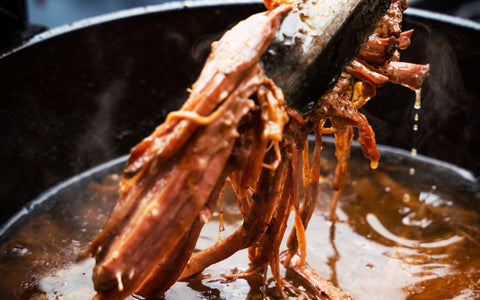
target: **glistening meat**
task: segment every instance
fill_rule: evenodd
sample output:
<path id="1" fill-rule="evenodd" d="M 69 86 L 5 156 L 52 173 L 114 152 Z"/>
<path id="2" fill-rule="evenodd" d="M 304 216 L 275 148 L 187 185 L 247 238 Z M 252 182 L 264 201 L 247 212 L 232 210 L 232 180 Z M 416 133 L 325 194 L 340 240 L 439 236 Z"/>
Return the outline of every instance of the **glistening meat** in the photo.
<path id="1" fill-rule="evenodd" d="M 305 116 L 286 105 L 282 92 L 264 73 L 259 61 L 271 42 L 283 16 L 292 9 L 292 4 L 268 3 L 269 10 L 252 16 L 233 27 L 219 41 L 212 44 L 212 51 L 198 79 L 191 88 L 191 94 L 181 109 L 171 113 L 155 131 L 132 149 L 119 189 L 119 199 L 104 229 L 91 244 L 90 249 L 96 260 L 93 276 L 97 299 L 122 299 L 134 293 L 147 297 L 161 296 L 177 281 L 202 271 L 207 267 L 230 256 L 241 249 L 248 248 L 251 265 L 250 270 L 232 276 L 247 276 L 270 267 L 281 296 L 287 299 L 286 288 L 303 293 L 280 276 L 280 267 L 291 268 L 306 278 L 317 291 L 335 299 L 349 297 L 320 277 L 307 265 L 305 231 L 314 209 L 318 191 L 319 166 L 323 134 L 334 134 L 338 161 L 333 187 L 337 190 L 331 205 L 332 219 L 336 201 L 345 181 L 351 144 L 355 128 L 364 154 L 375 168 L 379 159 L 374 133 L 365 116 L 358 111 L 375 93 L 376 88 L 388 82 L 398 83 L 417 90 L 428 75 L 429 66 L 402 63 L 398 50 L 408 47 L 411 32 L 401 33 L 400 26 L 402 14 L 407 6 L 404 0 L 393 0 L 389 10 L 362 48 L 357 58 L 347 64 L 335 86 L 323 95 L 317 107 Z M 222 187 L 226 184 L 232 185 L 244 223 L 234 233 L 207 249 L 193 253 L 200 231 L 215 209 Z M 292 212 L 295 222 L 287 242 L 287 251 L 280 253 L 280 246 L 287 229 L 287 219 Z M 312 163 L 308 161 L 307 135 L 315 134 L 316 143 Z M 304 199 L 299 199 L 299 186 L 304 184 Z"/>

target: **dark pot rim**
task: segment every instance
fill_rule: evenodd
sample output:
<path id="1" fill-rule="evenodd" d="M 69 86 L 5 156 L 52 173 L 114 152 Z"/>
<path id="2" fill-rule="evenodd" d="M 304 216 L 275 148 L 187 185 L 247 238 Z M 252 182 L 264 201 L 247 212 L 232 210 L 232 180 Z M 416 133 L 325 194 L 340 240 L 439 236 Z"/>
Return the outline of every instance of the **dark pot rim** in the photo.
<path id="1" fill-rule="evenodd" d="M 38 34 L 26 41 L 21 45 L 0 55 L 0 59 L 30 46 L 58 36 L 89 27 L 120 20 L 126 18 L 137 17 L 143 15 L 148 14 L 199 8 L 223 6 L 244 5 L 263 5 L 263 1 L 253 0 L 200 0 L 196 1 L 174 1 L 161 4 L 152 5 L 121 10 L 84 19 L 79 20 L 72 23 L 53 28 Z M 420 18 L 426 19 L 460 27 L 471 29 L 476 31 L 480 31 L 480 23 L 462 18 L 410 7 L 406 10 L 405 15 Z"/>

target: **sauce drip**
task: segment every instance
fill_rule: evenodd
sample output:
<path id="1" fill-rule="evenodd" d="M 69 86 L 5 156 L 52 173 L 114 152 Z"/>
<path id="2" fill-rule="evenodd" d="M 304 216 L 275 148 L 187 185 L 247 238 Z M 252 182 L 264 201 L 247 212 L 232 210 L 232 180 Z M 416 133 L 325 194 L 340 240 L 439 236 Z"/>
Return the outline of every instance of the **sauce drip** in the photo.
<path id="1" fill-rule="evenodd" d="M 419 112 L 421 108 L 421 88 L 415 90 L 415 98 L 414 107 L 415 113 L 414 113 L 412 130 L 413 130 L 415 134 L 417 134 L 419 127 L 418 123 L 419 119 Z M 417 146 L 414 142 L 414 144 L 410 152 L 412 156 L 416 156 L 417 154 Z M 415 167 L 414 169 L 413 167 L 409 169 L 409 173 L 412 177 L 415 173 Z M 414 136 L 413 141 L 415 141 L 416 140 Z"/>
<path id="2" fill-rule="evenodd" d="M 421 108 L 421 89 L 417 89 L 416 91 L 415 89 L 416 96 L 415 100 L 414 107 L 416 110 L 420 110 Z"/>

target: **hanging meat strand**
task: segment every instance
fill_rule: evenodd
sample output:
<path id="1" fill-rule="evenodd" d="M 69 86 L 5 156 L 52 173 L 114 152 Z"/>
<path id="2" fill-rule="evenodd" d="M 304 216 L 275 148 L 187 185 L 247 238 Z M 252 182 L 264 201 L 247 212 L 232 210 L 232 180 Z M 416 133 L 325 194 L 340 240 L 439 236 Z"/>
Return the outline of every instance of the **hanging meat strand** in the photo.
<path id="1" fill-rule="evenodd" d="M 281 267 L 290 268 L 304 277 L 318 293 L 334 299 L 343 299 L 349 297 L 315 273 L 306 262 L 305 230 L 316 205 L 323 134 L 334 134 L 338 162 L 332 187 L 336 190 L 331 207 L 331 218 L 335 219 L 335 205 L 345 182 L 351 143 L 355 135 L 371 165 L 375 168 L 379 159 L 374 133 L 365 116 L 357 110 L 375 95 L 375 89 L 388 82 L 401 84 L 415 90 L 420 88 L 429 71 L 429 66 L 400 62 L 399 50 L 407 48 L 410 42 L 411 31 L 401 32 L 400 25 L 403 11 L 408 7 L 405 0 L 392 0 L 390 8 L 366 41 L 355 59 L 348 63 L 334 86 L 322 96 L 317 106 L 307 114 L 301 114 L 287 105 L 282 92 L 264 73 L 260 60 L 273 38 L 284 15 L 292 9 L 292 3 L 266 3 L 269 10 L 252 16 L 238 24 L 212 45 L 212 51 L 186 102 L 180 110 L 170 113 L 165 122 L 156 128 L 153 133 L 132 149 L 119 189 L 119 198 L 105 227 L 90 245 L 90 251 L 96 259 L 93 275 L 94 286 L 97 292 L 95 299 L 122 299 L 134 293 L 146 297 L 162 296 L 176 281 L 191 276 L 245 248 L 249 249 L 250 269 L 232 277 L 247 276 L 270 267 L 282 298 L 287 299 L 286 287 L 303 294 L 281 277 Z M 232 185 L 244 223 L 235 232 L 206 249 L 193 253 L 200 231 L 214 211 L 222 188 L 226 184 Z M 294 213 L 294 226 L 288 237 L 286 250 L 281 252 L 280 245 L 287 230 L 287 221 L 290 213 Z M 312 162 L 308 161 L 308 136 L 312 132 L 316 138 Z M 299 186 L 304 186 L 304 199 L 299 198 Z"/>

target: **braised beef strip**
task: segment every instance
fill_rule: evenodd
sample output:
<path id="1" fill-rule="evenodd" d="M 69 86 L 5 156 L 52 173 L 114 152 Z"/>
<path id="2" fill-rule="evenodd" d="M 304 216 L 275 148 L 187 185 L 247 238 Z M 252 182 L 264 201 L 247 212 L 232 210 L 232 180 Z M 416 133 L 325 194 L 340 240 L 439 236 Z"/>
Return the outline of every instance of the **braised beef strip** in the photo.
<path id="1" fill-rule="evenodd" d="M 402 32 L 400 26 L 403 11 L 408 7 L 405 0 L 393 0 L 389 10 L 353 61 L 348 64 L 333 88 L 323 95 L 318 106 L 309 115 L 302 115 L 285 104 L 282 91 L 265 75 L 259 62 L 282 18 L 292 7 L 288 4 L 281 4 L 242 21 L 212 45 L 212 51 L 184 106 L 178 111 L 171 113 L 165 122 L 133 149 L 119 188 L 119 199 L 104 229 L 91 244 L 90 251 L 97 261 L 92 275 L 97 299 L 122 299 L 134 293 L 147 297 L 161 296 L 177 281 L 202 271 L 207 267 L 230 256 L 240 249 L 249 248 L 250 269 L 233 277 L 244 276 L 263 271 L 270 266 L 281 296 L 287 298 L 286 287 L 296 291 L 280 274 L 280 265 L 292 269 L 304 277 L 318 293 L 336 300 L 349 297 L 319 276 L 306 264 L 306 246 L 305 233 L 317 199 L 323 134 L 334 134 L 338 162 L 333 187 L 337 192 L 332 202 L 331 212 L 334 219 L 335 205 L 345 182 L 351 141 L 355 137 L 362 147 L 362 151 L 375 167 L 379 159 L 374 133 L 365 116 L 358 111 L 375 93 L 376 88 L 388 82 L 397 83 L 418 90 L 428 75 L 429 66 L 400 62 L 399 50 L 408 47 L 412 31 Z M 213 213 L 222 185 L 229 183 L 236 193 L 243 223 L 234 233 L 206 249 L 193 253 L 201 229 Z M 288 238 L 288 249 L 281 254 L 280 244 L 287 230 L 287 220 L 292 211 L 295 217 L 293 229 Z M 307 136 L 313 132 L 316 140 L 312 163 L 308 161 Z M 305 199 L 299 199 L 299 185 L 305 188 Z"/>

